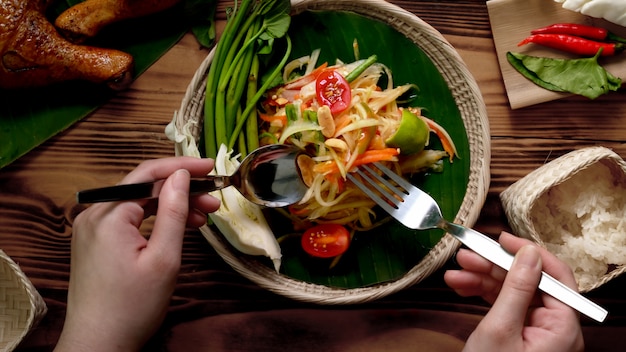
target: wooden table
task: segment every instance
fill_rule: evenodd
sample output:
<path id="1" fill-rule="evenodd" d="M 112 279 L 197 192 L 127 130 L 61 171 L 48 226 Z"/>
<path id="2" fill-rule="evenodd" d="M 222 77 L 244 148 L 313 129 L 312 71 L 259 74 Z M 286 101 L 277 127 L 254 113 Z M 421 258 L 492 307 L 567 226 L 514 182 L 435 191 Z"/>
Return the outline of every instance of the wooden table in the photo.
<path id="1" fill-rule="evenodd" d="M 75 203 L 74 195 L 77 190 L 115 183 L 143 160 L 173 155 L 173 145 L 162 132 L 177 109 L 194 72 L 206 55 L 191 35 L 187 35 L 130 87 L 89 116 L 0 171 L 0 247 L 18 262 L 46 301 L 49 311 L 41 323 L 25 340 L 20 351 L 44 351 L 52 349 L 59 335 L 64 317 L 69 269 L 71 231 L 73 219 L 84 207 Z M 466 318 L 450 335 L 464 340 L 487 309 L 479 300 L 459 298 L 443 283 L 441 270 L 414 287 L 372 303 L 347 307 L 321 307 L 292 301 L 263 290 L 240 276 L 220 259 L 197 231 L 188 231 L 185 239 L 181 274 L 168 316 L 162 330 L 146 350 L 155 350 L 159 345 L 168 350 L 196 349 L 209 346 L 210 338 L 217 339 L 231 350 L 263 350 L 272 346 L 276 350 L 332 349 L 322 343 L 316 333 L 345 329 L 345 323 L 352 324 L 352 339 L 338 333 L 332 337 L 340 344 L 356 346 L 384 330 L 388 342 L 418 335 L 404 334 L 408 325 L 415 331 L 429 330 L 429 325 L 452 325 L 445 318 L 458 319 L 459 314 Z M 509 228 L 498 195 L 511 184 L 543 164 L 577 148 L 598 145 L 607 146 L 626 158 L 626 105 L 623 92 L 613 93 L 593 101 L 574 97 L 513 111 L 509 107 L 498 65 L 485 0 L 440 0 L 436 1 L 392 1 L 417 15 L 440 31 L 458 51 L 477 80 L 486 102 L 491 128 L 491 186 L 476 229 L 493 236 Z M 587 350 L 612 350 L 624 345 L 626 322 L 626 277 L 622 276 L 586 295 L 609 310 L 609 318 L 601 325 L 582 318 Z M 220 26 L 225 22 L 224 8 L 231 1 L 220 1 L 218 11 Z M 319 330 L 325 324 L 329 329 Z"/>

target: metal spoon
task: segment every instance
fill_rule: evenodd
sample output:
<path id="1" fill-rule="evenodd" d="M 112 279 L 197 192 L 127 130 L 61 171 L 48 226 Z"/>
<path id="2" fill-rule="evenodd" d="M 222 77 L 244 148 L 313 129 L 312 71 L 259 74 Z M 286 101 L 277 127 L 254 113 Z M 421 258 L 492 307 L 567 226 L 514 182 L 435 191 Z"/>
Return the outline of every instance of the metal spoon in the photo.
<path id="1" fill-rule="evenodd" d="M 304 151 L 294 146 L 279 144 L 273 144 L 258 148 L 244 158 L 238 170 L 232 176 L 207 176 L 201 179 L 192 179 L 190 183 L 190 194 L 195 195 L 222 189 L 231 185 L 236 187 L 242 195 L 254 203 L 268 207 L 283 207 L 297 202 L 302 199 L 307 190 L 297 165 L 297 157 Z M 121 185 L 80 191 L 76 194 L 78 203 L 90 203 L 157 198 L 165 180 L 158 180 L 151 182 Z"/>

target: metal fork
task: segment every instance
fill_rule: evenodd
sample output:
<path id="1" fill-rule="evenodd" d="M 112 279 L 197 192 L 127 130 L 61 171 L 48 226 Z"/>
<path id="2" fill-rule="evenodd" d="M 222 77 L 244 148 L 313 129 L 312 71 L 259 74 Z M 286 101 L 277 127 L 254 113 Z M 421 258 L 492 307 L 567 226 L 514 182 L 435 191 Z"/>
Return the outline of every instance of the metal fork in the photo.
<path id="1" fill-rule="evenodd" d="M 416 187 L 380 163 L 359 166 L 355 173 L 359 175 L 364 182 L 361 181 L 350 172 L 347 177 L 352 182 L 362 191 L 371 198 L 382 208 L 406 227 L 419 230 L 439 228 L 450 234 L 475 252 L 504 269 L 508 271 L 512 264 L 514 256 L 501 247 L 499 243 L 476 231 L 445 220 L 437 203 L 430 195 Z M 539 289 L 593 319 L 599 322 L 603 322 L 609 312 L 599 306 L 544 272 L 542 272 Z"/>

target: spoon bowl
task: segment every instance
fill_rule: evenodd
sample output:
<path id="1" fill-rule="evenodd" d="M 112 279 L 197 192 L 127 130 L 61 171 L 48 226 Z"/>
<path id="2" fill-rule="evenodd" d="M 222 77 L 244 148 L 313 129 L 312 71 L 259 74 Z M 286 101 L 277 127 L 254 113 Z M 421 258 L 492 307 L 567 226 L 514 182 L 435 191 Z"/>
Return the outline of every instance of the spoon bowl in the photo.
<path id="1" fill-rule="evenodd" d="M 195 178 L 190 180 L 190 194 L 195 195 L 215 191 L 231 186 L 236 187 L 241 194 L 253 203 L 267 207 L 283 207 L 297 202 L 302 199 L 308 189 L 303 181 L 297 162 L 297 157 L 305 152 L 296 146 L 280 144 L 273 144 L 258 148 L 245 157 L 236 171 L 231 175 L 210 175 L 203 178 Z M 161 188 L 166 180 L 157 180 L 150 182 L 120 185 L 108 187 L 84 190 L 77 193 L 77 203 L 91 203 L 158 198 Z"/>
<path id="2" fill-rule="evenodd" d="M 270 207 L 281 207 L 296 203 L 302 199 L 308 188 L 304 183 L 297 162 L 298 156 L 302 154 L 303 150 L 295 146 L 280 144 L 273 144 L 258 148 L 245 157 L 238 169 L 232 176 L 226 177 L 248 200 L 260 205 Z"/>

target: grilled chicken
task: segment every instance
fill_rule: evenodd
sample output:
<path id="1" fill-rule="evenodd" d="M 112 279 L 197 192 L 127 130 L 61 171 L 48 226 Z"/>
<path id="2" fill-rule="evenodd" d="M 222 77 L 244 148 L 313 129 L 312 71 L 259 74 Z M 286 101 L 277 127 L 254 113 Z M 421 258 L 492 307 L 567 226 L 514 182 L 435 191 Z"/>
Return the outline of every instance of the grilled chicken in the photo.
<path id="1" fill-rule="evenodd" d="M 112 23 L 123 20 L 140 17 L 159 12 L 171 7 L 181 0 L 87 0 L 64 11 L 55 21 L 55 25 L 67 38 L 76 42 L 81 42 L 88 38 L 95 36 L 102 28 Z"/>
<path id="2" fill-rule="evenodd" d="M 8 89 L 41 86 L 68 80 L 86 80 L 98 83 L 105 83 L 115 89 L 124 89 L 132 80 L 133 59 L 131 55 L 119 51 L 73 44 L 61 36 L 45 16 L 45 11 L 51 0 L 0 0 L 0 88 Z"/>

